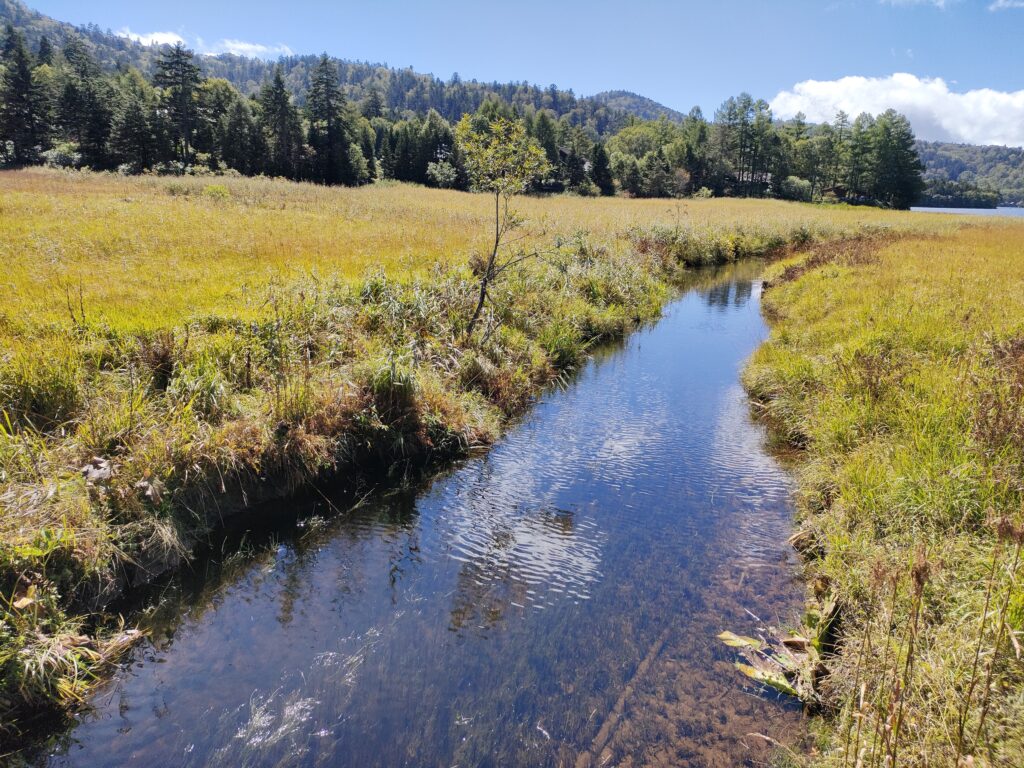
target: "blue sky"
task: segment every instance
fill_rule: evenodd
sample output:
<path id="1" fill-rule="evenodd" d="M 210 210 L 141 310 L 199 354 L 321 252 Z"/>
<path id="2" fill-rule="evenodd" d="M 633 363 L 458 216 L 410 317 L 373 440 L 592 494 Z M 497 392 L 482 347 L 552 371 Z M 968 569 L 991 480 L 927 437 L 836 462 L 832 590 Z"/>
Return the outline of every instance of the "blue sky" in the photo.
<path id="1" fill-rule="evenodd" d="M 173 32 L 197 48 L 263 51 L 266 56 L 282 50 L 385 62 L 447 77 L 452 73 L 483 80 L 526 80 L 544 85 L 552 82 L 583 95 L 607 89 L 630 89 L 684 111 L 697 103 L 709 113 L 726 97 L 744 90 L 772 101 L 778 112 L 806 106 L 805 113 L 885 96 L 914 105 L 917 98 L 951 102 L 952 96 L 988 89 L 1013 99 L 1005 103 L 944 105 L 941 109 L 984 110 L 998 118 L 1010 108 L 1023 110 L 1016 122 L 1024 127 L 1024 0 L 718 0 L 714 2 L 531 0 L 509 3 L 396 0 L 328 2 L 324 0 L 250 0 L 244 3 L 201 0 L 149 3 L 130 0 L 28 0 L 31 6 L 58 19 L 144 35 Z M 960 127 L 911 115 L 917 128 L 955 138 Z M 802 92 L 796 85 L 811 80 L 833 84 Z M 915 81 L 893 82 L 893 73 L 908 73 Z M 945 96 L 935 86 L 937 77 L 945 88 Z"/>

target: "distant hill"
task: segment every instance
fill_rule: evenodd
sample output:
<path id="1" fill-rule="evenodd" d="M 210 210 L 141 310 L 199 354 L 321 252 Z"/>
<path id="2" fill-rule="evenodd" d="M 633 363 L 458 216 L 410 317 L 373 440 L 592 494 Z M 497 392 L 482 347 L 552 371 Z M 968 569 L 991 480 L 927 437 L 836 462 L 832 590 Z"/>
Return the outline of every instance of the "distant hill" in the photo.
<path id="1" fill-rule="evenodd" d="M 485 83 L 453 77 L 447 81 L 408 69 L 395 69 L 384 64 L 337 59 L 342 83 L 349 100 L 361 101 L 374 89 L 380 94 L 387 108 L 398 113 L 407 112 L 422 114 L 433 108 L 449 120 L 457 120 L 463 113 L 475 111 L 483 101 L 496 96 L 520 108 L 547 109 L 601 135 L 616 132 L 632 114 L 644 118 L 657 117 L 664 114 L 671 119 L 681 119 L 682 115 L 649 99 L 622 91 L 609 92 L 595 97 L 578 97 L 570 90 L 560 90 L 553 85 L 544 88 L 526 83 Z M 78 27 L 62 22 L 30 9 L 20 0 L 0 0 L 0 25 L 10 23 L 24 33 L 31 49 L 35 50 L 44 35 L 60 48 L 72 36 L 84 39 L 101 65 L 108 70 L 131 65 L 150 76 L 161 47 L 143 45 L 92 24 Z M 301 100 L 308 89 L 310 73 L 319 56 L 311 55 L 283 57 L 276 62 L 228 54 L 197 57 L 206 76 L 224 78 L 245 94 L 254 94 L 278 63 L 282 66 L 289 89 Z"/>
<path id="2" fill-rule="evenodd" d="M 613 109 L 625 112 L 649 120 L 657 119 L 663 116 L 672 121 L 680 122 L 686 117 L 683 113 L 665 106 L 651 99 L 629 91 L 616 90 L 603 92 L 593 95 L 592 99 Z"/>
<path id="3" fill-rule="evenodd" d="M 1004 204 L 1024 205 L 1024 149 L 1020 148 L 989 145 L 975 145 L 918 141 L 918 151 L 926 167 L 925 177 L 927 181 L 949 181 L 966 183 L 999 192 Z"/>

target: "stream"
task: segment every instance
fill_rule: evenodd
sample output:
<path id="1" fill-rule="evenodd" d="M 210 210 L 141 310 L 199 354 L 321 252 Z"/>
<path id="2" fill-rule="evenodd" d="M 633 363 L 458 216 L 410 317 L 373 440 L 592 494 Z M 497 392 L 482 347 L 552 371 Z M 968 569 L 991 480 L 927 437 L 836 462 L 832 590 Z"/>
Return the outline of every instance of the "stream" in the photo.
<path id="1" fill-rule="evenodd" d="M 715 638 L 723 628 L 750 635 L 760 622 L 790 627 L 804 604 L 795 556 L 785 542 L 791 530 L 791 479 L 765 446 L 764 428 L 753 421 L 738 377 L 744 361 L 768 333 L 760 312 L 760 264 L 746 263 L 701 275 L 668 306 L 661 320 L 601 350 L 562 388 L 554 388 L 492 449 L 412 487 L 373 494 L 352 510 L 352 499 L 287 502 L 282 514 L 293 523 L 244 540 L 242 557 L 210 558 L 160 587 L 159 605 L 143 618 L 153 635 L 38 762 L 50 766 L 543 766 L 761 766 L 771 755 L 759 733 L 790 743 L 802 735 L 800 706 L 752 686 L 731 666 L 737 655 Z"/>

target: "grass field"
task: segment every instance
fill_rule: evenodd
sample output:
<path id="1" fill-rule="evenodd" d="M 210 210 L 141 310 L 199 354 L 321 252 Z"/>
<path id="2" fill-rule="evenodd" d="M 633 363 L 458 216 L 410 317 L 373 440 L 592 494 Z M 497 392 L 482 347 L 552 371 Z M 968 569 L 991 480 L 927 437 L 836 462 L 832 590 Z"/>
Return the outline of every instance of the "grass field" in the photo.
<path id="1" fill-rule="evenodd" d="M 529 222 L 519 247 L 542 247 L 547 254 L 508 274 L 496 288 L 480 334 L 468 341 L 465 331 L 476 293 L 470 257 L 488 244 L 492 202 L 486 197 L 390 184 L 337 190 L 268 180 L 123 178 L 111 175 L 24 171 L 0 173 L 0 288 L 0 505 L 0 729 L 15 732 L 26 712 L 76 704 L 107 662 L 132 639 L 97 621 L 97 610 L 134 584 L 179 562 L 222 516 L 336 473 L 358 474 L 367 466 L 444 458 L 493 442 L 507 417 L 522 409 L 558 372 L 575 365 L 596 340 L 618 336 L 658 314 L 672 283 L 685 268 L 852 238 L 924 237 L 972 237 L 999 229 L 942 217 L 864 209 L 749 200 L 639 201 L 622 199 L 526 198 L 516 203 Z"/>
<path id="2" fill-rule="evenodd" d="M 829 674 L 817 682 L 818 703 L 834 715 L 823 732 L 818 765 L 1024 766 L 1024 589 L 1020 559 L 1024 522 L 1024 225 L 1005 220 L 936 237 L 906 239 L 879 247 L 848 248 L 776 265 L 764 304 L 774 330 L 746 371 L 746 384 L 785 440 L 804 449 L 799 498 L 802 530 L 795 540 L 808 557 L 809 579 L 819 605 L 837 604 L 838 657 L 829 661 Z"/>

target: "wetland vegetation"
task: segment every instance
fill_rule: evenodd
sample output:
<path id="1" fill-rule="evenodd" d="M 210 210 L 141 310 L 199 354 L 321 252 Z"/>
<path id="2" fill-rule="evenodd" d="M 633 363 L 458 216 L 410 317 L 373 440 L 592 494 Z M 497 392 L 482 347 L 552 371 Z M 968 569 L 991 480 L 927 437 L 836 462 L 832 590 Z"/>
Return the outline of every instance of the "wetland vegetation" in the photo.
<path id="1" fill-rule="evenodd" d="M 768 104 L 742 93 L 706 119 L 698 109 L 684 115 L 621 91 L 583 100 L 554 88 L 461 82 L 323 57 L 288 57 L 275 66 L 118 43 L 97 29 L 74 30 L 1 0 L 5 29 L 0 76 L 0 462 L 0 760 L 31 741 L 55 750 L 28 757 L 59 765 L 110 763 L 173 748 L 184 761 L 399 762 L 410 757 L 492 764 L 730 764 L 751 758 L 743 735 L 772 719 L 792 729 L 795 708 L 770 709 L 732 666 L 814 711 L 811 744 L 762 732 L 776 762 L 840 767 L 1024 765 L 1024 565 L 1024 224 L 1008 220 L 902 213 L 925 189 L 918 149 L 933 159 L 927 203 L 995 206 L 1013 188 L 1012 152 L 917 145 L 907 119 L 893 110 L 818 124 L 775 119 Z M 762 441 L 791 455 L 807 612 L 796 617 L 779 533 L 789 524 L 788 481 Z M 172 594 L 189 580 L 173 575 L 197 561 L 227 576 L 198 585 L 196 597 L 117 614 L 155 581 Z M 161 663 L 183 671 L 167 695 L 140 714 L 131 703 L 164 686 Z M 236 670 L 255 650 L 282 663 L 257 681 Z M 232 708 L 207 719 L 203 696 L 232 697 Z M 247 547 L 225 530 L 279 530 Z M 67 741 L 45 738 L 55 718 L 75 727 Z M 121 700 L 99 703 L 94 694 L 110 679 Z M 413 479 L 445 466 L 452 470 L 434 485 Z M 117 670 L 127 653 L 141 671 L 136 680 Z M 186 733 L 185 743 L 158 721 L 166 715 Z M 984 177 L 960 168 L 966 161 L 990 165 Z M 542 398 L 576 376 L 579 387 Z M 633 338 L 606 355 L 602 343 Z"/>
<path id="2" fill-rule="evenodd" d="M 6 346 L 0 371 L 5 416 L 1 445 L 5 571 L 4 700 L 9 711 L 80 700 L 105 656 L 106 631 L 87 616 L 118 594 L 180 560 L 223 516 L 261 500 L 364 465 L 452 457 L 494 441 L 507 417 L 520 411 L 553 376 L 578 364 L 590 343 L 617 336 L 659 312 L 673 279 L 688 266 L 732 261 L 863 233 L 953 228 L 948 218 L 774 202 L 697 200 L 676 204 L 618 199 L 524 198 L 515 203 L 530 225 L 519 235 L 554 252 L 512 271 L 494 287 L 479 336 L 467 343 L 465 330 L 477 297 L 477 279 L 466 264 L 473 251 L 486 251 L 494 197 L 387 184 L 351 189 L 254 180 L 160 179 L 36 170 L 4 173 L 0 229 L 8 289 L 2 323 Z"/>
<path id="3" fill-rule="evenodd" d="M 1022 634 L 1024 620 L 1020 557 L 1024 526 L 1022 507 L 1024 332 L 1024 227 L 1005 219 L 936 236 L 852 244 L 779 263 L 769 275 L 764 307 L 774 330 L 745 371 L 745 384 L 782 441 L 801 448 L 798 502 L 801 526 L 793 541 L 807 557 L 807 574 L 815 604 L 837 606 L 828 669 L 808 697 L 828 714 L 817 765 L 1017 765 L 1024 762 Z"/>

